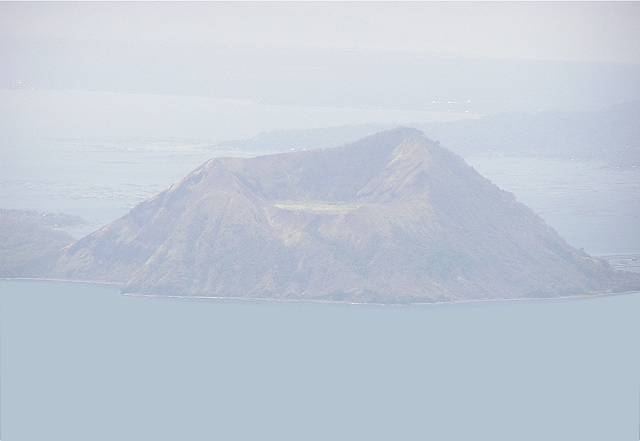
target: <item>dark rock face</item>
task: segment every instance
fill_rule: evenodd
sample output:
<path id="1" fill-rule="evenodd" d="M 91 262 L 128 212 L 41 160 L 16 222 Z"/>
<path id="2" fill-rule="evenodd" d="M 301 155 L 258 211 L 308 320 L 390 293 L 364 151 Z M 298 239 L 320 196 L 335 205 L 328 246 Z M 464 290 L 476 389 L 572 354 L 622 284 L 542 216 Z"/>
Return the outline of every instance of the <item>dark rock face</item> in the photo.
<path id="1" fill-rule="evenodd" d="M 570 246 L 528 208 L 478 174 L 460 158 L 431 141 L 416 129 L 398 128 L 337 148 L 248 158 L 214 158 L 159 195 L 137 206 L 127 215 L 68 247 L 53 272 L 56 277 L 123 283 L 125 292 L 164 295 L 262 298 L 393 303 L 551 297 L 607 291 L 619 291 L 640 288 L 640 278 L 619 273 Z"/>

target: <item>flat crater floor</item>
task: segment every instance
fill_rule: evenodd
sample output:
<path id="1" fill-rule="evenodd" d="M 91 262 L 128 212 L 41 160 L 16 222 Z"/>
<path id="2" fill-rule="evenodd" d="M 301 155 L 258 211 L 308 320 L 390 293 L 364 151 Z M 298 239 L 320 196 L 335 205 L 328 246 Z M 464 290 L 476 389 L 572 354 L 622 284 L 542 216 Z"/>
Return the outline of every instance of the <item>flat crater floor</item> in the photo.
<path id="1" fill-rule="evenodd" d="M 278 201 L 273 205 L 277 208 L 290 211 L 307 212 L 319 214 L 339 214 L 348 212 L 356 209 L 363 205 L 363 203 L 346 203 L 336 202 L 314 201 Z"/>

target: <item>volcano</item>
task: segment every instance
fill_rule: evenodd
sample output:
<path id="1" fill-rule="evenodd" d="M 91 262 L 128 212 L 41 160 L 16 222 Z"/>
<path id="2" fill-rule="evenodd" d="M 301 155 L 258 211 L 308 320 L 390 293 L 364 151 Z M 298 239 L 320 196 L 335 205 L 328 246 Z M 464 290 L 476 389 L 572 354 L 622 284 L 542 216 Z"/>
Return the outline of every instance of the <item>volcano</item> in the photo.
<path id="1" fill-rule="evenodd" d="M 121 283 L 125 293 L 174 296 L 192 296 L 370 303 L 415 303 L 559 297 L 640 289 L 639 275 L 614 271 L 605 263 L 569 246 L 552 228 L 510 193 L 501 190 L 455 155 L 413 128 L 400 128 L 382 132 L 342 147 L 245 158 L 214 158 L 160 194 L 136 206 L 128 214 L 66 248 L 49 276 L 58 278 Z"/>

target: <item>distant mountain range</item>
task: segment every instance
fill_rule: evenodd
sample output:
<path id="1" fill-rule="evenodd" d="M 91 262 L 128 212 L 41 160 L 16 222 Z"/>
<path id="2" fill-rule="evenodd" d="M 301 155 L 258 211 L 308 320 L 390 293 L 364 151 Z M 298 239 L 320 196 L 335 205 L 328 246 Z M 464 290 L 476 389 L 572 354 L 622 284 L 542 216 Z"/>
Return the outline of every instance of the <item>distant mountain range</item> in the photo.
<path id="1" fill-rule="evenodd" d="M 428 124 L 411 124 L 421 130 L 430 138 L 439 141 L 445 146 L 463 157 L 478 155 L 530 156 L 564 158 L 586 161 L 600 161 L 614 167 L 629 168 L 640 168 L 640 100 L 606 107 L 597 111 L 542 111 L 535 113 L 501 113 L 480 118 Z M 248 151 L 283 151 L 320 148 L 341 145 L 392 127 L 384 124 L 368 124 L 364 125 L 301 130 L 282 130 L 262 133 L 251 139 L 220 142 L 216 147 L 231 150 L 236 149 Z"/>
<path id="2" fill-rule="evenodd" d="M 341 147 L 244 158 L 214 158 L 154 198 L 140 204 L 127 215 L 65 248 L 57 263 L 45 275 L 55 278 L 122 283 L 124 292 L 153 295 L 198 296 L 376 303 L 413 303 L 553 297 L 640 289 L 640 275 L 613 271 L 607 264 L 571 247 L 528 208 L 478 174 L 461 159 L 415 129 L 400 128 L 376 134 Z"/>
<path id="3" fill-rule="evenodd" d="M 640 100 L 605 107 L 597 111 L 576 111 L 572 112 L 546 111 L 535 113 L 506 113 L 488 116 L 475 120 L 467 120 L 444 123 L 427 124 L 418 126 L 430 137 L 438 140 L 458 154 L 464 156 L 481 154 L 515 156 L 531 156 L 554 157 L 601 161 L 611 166 L 628 168 L 640 166 Z"/>

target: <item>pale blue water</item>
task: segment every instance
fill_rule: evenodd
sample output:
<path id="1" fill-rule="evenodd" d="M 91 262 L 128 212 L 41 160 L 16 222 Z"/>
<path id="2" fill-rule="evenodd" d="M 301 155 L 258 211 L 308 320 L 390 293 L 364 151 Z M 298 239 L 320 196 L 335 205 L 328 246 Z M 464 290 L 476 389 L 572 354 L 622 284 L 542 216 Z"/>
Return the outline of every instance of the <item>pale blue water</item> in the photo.
<path id="1" fill-rule="evenodd" d="M 640 294 L 567 301 L 514 302 L 423 307 L 381 307 L 253 302 L 194 301 L 125 297 L 115 287 L 51 282 L 0 281 L 1 321 L 1 440 L 197 440 L 201 439 L 298 440 L 638 440 L 640 408 Z"/>

